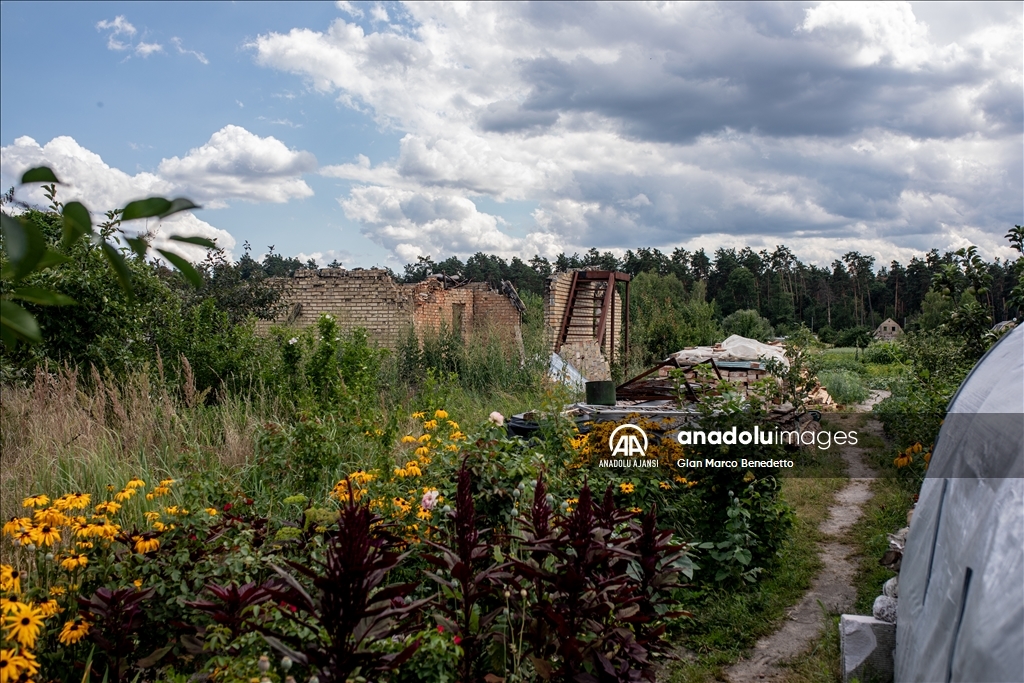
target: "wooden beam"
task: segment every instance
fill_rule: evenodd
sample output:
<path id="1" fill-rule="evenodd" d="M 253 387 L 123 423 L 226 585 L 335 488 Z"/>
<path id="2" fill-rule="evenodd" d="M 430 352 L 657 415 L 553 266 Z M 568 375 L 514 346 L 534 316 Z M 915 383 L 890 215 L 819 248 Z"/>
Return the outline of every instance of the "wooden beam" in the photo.
<path id="1" fill-rule="evenodd" d="M 606 324 L 608 320 L 608 311 L 610 303 L 613 301 L 614 285 L 614 272 L 609 272 L 607 279 L 607 285 L 605 290 L 597 332 L 597 340 L 602 352 L 605 339 Z"/>

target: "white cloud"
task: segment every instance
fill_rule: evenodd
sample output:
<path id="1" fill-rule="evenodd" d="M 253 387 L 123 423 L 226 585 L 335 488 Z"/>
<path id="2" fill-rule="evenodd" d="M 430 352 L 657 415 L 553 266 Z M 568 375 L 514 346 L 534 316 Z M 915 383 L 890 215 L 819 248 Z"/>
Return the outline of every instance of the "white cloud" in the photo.
<path id="1" fill-rule="evenodd" d="M 182 40 L 178 37 L 172 37 L 171 40 L 179 54 L 191 55 L 204 65 L 208 65 L 209 61 L 202 52 L 186 49 L 182 46 Z"/>
<path id="2" fill-rule="evenodd" d="M 156 43 L 147 43 L 141 40 L 135 47 L 135 54 L 146 57 L 156 52 L 163 52 L 163 45 Z"/>
<path id="3" fill-rule="evenodd" d="M 96 23 L 96 30 L 109 31 L 107 45 L 108 49 L 115 51 L 124 51 L 131 47 L 130 43 L 123 42 L 120 38 L 134 36 L 138 30 L 122 15 L 118 15 L 112 20 L 102 20 Z"/>
<path id="4" fill-rule="evenodd" d="M 362 10 L 347 0 L 338 0 L 335 4 L 338 9 L 352 17 L 357 18 L 361 18 L 364 14 Z"/>
<path id="5" fill-rule="evenodd" d="M 322 32 L 305 28 L 259 36 L 253 43 L 258 64 L 296 74 L 317 90 L 403 134 L 397 158 L 371 163 L 367 157 L 321 168 L 321 173 L 357 183 L 340 202 L 370 238 L 403 258 L 480 250 L 528 255 L 586 248 L 669 247 L 731 236 L 745 242 L 783 243 L 821 258 L 869 246 L 880 254 L 926 249 L 962 228 L 989 254 L 999 252 L 1006 221 L 1017 218 L 1024 192 L 1022 173 L 1022 18 L 979 21 L 939 41 L 907 4 L 715 5 L 674 3 L 665 5 L 619 4 L 412 4 L 391 14 L 394 24 L 370 31 L 339 18 Z M 531 237 L 513 237 L 497 216 L 475 210 L 473 197 L 536 202 Z M 337 5 L 352 17 L 356 8 Z"/>
<path id="6" fill-rule="evenodd" d="M 153 195 L 171 196 L 180 191 L 173 184 L 151 173 L 141 172 L 133 176 L 106 164 L 100 156 L 84 148 L 69 136 L 57 137 L 41 147 L 31 137 L 23 136 L 1 150 L 0 174 L 5 185 L 16 185 L 21 174 L 29 168 L 44 165 L 51 167 L 62 182 L 58 187 L 57 199 L 65 203 L 75 200 L 81 201 L 93 212 L 95 223 L 104 220 L 105 211 L 125 206 L 129 201 Z M 230 254 L 236 243 L 230 234 L 198 218 L 192 212 L 183 212 L 159 221 L 136 221 L 124 226 L 130 231 L 149 232 L 155 237 L 154 246 L 170 249 L 191 259 L 203 258 L 204 250 L 168 241 L 168 235 L 201 236 L 213 239 Z M 40 186 L 33 186 L 29 189 L 20 188 L 16 198 L 42 207 L 48 203 Z"/>
<path id="7" fill-rule="evenodd" d="M 144 171 L 131 175 L 109 165 L 97 154 L 83 147 L 70 136 L 59 136 L 42 146 L 28 136 L 19 137 L 11 144 L 0 149 L 0 179 L 5 187 L 17 185 L 21 174 L 29 168 L 44 165 L 51 167 L 63 183 L 58 187 L 58 199 L 64 202 L 80 200 L 100 218 L 105 211 L 124 206 L 130 201 L 148 196 L 186 196 L 211 208 L 223 207 L 228 199 L 275 203 L 311 196 L 312 191 L 299 176 L 316 168 L 315 158 L 308 152 L 290 150 L 274 137 L 261 138 L 237 126 L 227 126 L 212 135 L 208 143 L 191 151 L 183 158 L 164 159 L 154 173 Z M 163 237 L 170 234 L 196 235 L 217 239 L 218 245 L 230 252 L 236 240 L 228 233 L 186 212 L 165 219 L 155 226 L 147 223 L 125 227 L 139 231 L 154 230 L 161 245 L 168 244 Z M 48 204 L 39 185 L 17 190 L 19 200 L 42 206 Z M 202 251 L 169 242 L 177 252 L 193 257 Z"/>
<path id="8" fill-rule="evenodd" d="M 212 206 L 222 206 L 227 199 L 243 199 L 248 201 L 282 203 L 292 199 L 312 196 L 313 191 L 301 178 L 302 174 L 317 170 L 316 158 L 309 152 L 292 150 L 274 137 L 262 138 L 239 126 L 229 125 L 213 134 L 207 143 L 191 150 L 184 158 L 174 157 L 162 161 L 158 167 L 157 174 L 181 187 L 197 198 L 210 202 Z"/>

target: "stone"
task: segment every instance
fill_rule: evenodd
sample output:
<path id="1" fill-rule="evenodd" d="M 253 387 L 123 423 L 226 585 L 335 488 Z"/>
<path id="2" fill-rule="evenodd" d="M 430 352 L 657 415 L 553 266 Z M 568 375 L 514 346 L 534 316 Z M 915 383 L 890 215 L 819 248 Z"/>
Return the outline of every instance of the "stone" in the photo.
<path id="1" fill-rule="evenodd" d="M 840 638 L 842 677 L 843 683 L 851 683 L 855 681 L 876 681 L 880 683 L 891 683 L 894 679 L 894 652 L 896 640 L 896 625 L 867 616 L 843 614 L 840 621 Z"/>
<path id="2" fill-rule="evenodd" d="M 897 615 L 897 599 L 884 595 L 880 595 L 874 601 L 872 610 L 873 616 L 877 619 L 890 623 L 896 623 Z"/>
<path id="3" fill-rule="evenodd" d="M 888 579 L 883 586 L 883 595 L 894 599 L 898 598 L 898 576 Z"/>

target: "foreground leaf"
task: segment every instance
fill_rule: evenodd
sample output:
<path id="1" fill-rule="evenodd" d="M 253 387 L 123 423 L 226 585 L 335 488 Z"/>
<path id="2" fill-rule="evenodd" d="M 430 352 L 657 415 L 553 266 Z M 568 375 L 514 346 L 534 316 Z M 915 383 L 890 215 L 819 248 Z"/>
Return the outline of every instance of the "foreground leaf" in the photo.
<path id="1" fill-rule="evenodd" d="M 82 237 L 92 232 L 92 223 L 90 213 L 83 204 L 76 201 L 65 204 L 62 211 L 63 219 L 63 243 L 65 247 L 73 244 Z"/>
<path id="2" fill-rule="evenodd" d="M 175 241 L 196 245 L 208 248 L 216 248 L 216 241 L 211 239 L 195 236 L 189 236 L 171 235 L 168 239 Z"/>
<path id="3" fill-rule="evenodd" d="M 21 184 L 36 183 L 60 183 L 53 171 L 48 167 L 43 166 L 29 169 L 22 175 Z"/>
<path id="4" fill-rule="evenodd" d="M 131 279 L 131 274 L 123 256 L 115 247 L 106 241 L 102 241 L 101 246 L 104 255 L 107 259 L 115 273 L 122 289 L 130 301 L 134 301 L 134 290 Z"/>
<path id="5" fill-rule="evenodd" d="M 197 288 L 201 287 L 203 283 L 202 277 L 188 261 L 182 257 L 172 252 L 158 248 L 158 252 L 178 269 L 193 286 Z"/>
<path id="6" fill-rule="evenodd" d="M 76 303 L 72 298 L 54 291 L 39 287 L 28 286 L 18 288 L 11 293 L 11 298 L 19 299 L 42 305 L 72 305 Z"/>
<path id="7" fill-rule="evenodd" d="M 41 342 L 40 330 L 37 322 L 31 314 L 19 305 L 7 300 L 0 300 L 0 330 L 3 342 L 8 348 L 12 348 L 16 345 L 16 341 L 20 339 L 32 342 Z"/>
<path id="8" fill-rule="evenodd" d="M 46 253 L 47 249 L 45 239 L 38 227 L 28 222 L 13 218 L 4 214 L 0 214 L 0 230 L 2 234 L 7 257 L 10 261 L 4 268 L 3 277 L 18 281 L 33 271 Z"/>
<path id="9" fill-rule="evenodd" d="M 161 197 L 151 197 L 146 199 L 131 202 L 125 207 L 121 217 L 122 222 L 143 218 L 157 217 L 162 218 L 175 213 L 186 210 L 202 208 L 185 198 L 176 198 L 171 200 Z"/>

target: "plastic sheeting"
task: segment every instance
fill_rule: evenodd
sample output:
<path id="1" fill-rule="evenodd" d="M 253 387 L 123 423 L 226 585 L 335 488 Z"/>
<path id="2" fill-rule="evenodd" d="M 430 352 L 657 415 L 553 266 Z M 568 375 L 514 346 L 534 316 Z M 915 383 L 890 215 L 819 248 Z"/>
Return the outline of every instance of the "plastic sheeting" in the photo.
<path id="1" fill-rule="evenodd" d="M 582 375 L 575 367 L 563 359 L 557 353 L 551 353 L 549 364 L 549 375 L 552 380 L 563 383 L 576 391 L 584 391 L 587 380 Z"/>
<path id="2" fill-rule="evenodd" d="M 756 340 L 737 335 L 733 335 L 714 347 L 698 347 L 691 349 L 686 349 L 673 354 L 677 360 L 695 362 L 700 362 L 712 357 L 717 361 L 756 361 L 762 358 L 776 358 L 787 367 L 790 367 L 783 348 L 762 343 Z"/>
<path id="3" fill-rule="evenodd" d="M 896 682 L 1024 682 L 1024 477 L 1024 326 L 1004 336 L 974 368 L 950 404 L 912 520 L 900 574 L 895 664 Z"/>

